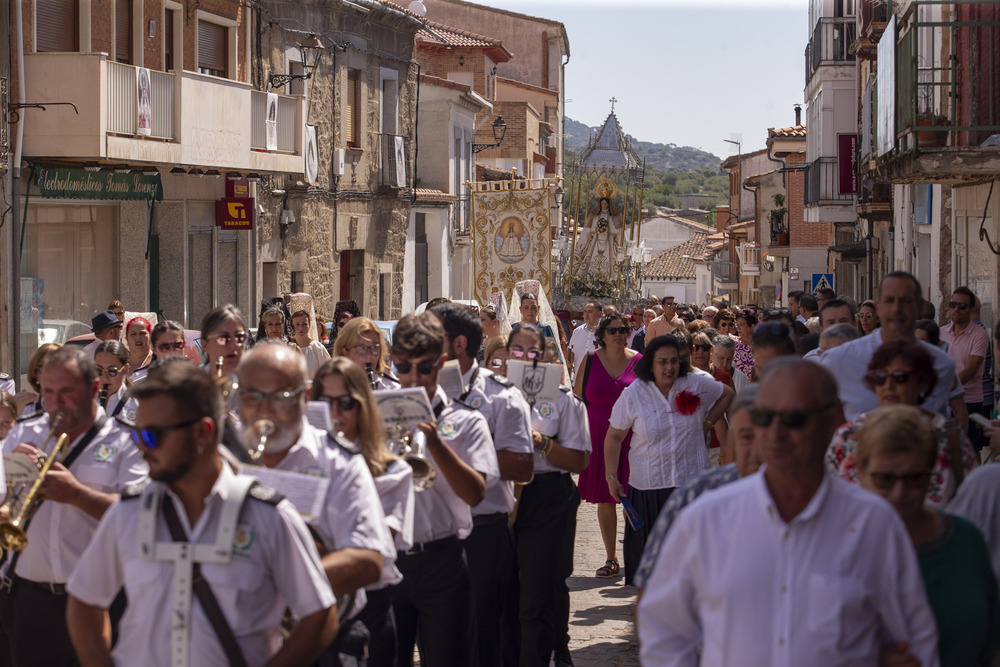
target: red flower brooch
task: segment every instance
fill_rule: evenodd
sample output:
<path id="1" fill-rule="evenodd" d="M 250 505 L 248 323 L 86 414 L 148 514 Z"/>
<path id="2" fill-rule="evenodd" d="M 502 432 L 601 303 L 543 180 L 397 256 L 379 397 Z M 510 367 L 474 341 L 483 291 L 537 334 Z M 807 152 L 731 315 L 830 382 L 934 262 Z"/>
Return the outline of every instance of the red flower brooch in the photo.
<path id="1" fill-rule="evenodd" d="M 685 390 L 678 393 L 675 399 L 675 404 L 680 415 L 688 416 L 694 414 L 699 408 L 702 402 L 700 396 L 689 391 Z"/>

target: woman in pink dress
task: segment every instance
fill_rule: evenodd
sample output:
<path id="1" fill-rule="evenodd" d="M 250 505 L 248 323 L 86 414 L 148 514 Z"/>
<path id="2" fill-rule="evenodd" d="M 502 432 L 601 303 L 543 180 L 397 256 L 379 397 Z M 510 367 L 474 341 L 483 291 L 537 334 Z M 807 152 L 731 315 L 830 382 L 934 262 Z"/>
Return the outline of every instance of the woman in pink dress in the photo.
<path id="1" fill-rule="evenodd" d="M 598 519 L 607 557 L 605 564 L 597 570 L 596 576 L 604 578 L 618 577 L 620 570 L 616 549 L 618 540 L 616 503 L 608 491 L 607 475 L 615 475 L 627 492 L 629 470 L 627 454 L 632 432 L 624 440 L 618 470 L 606 472 L 604 462 L 604 442 L 608 429 L 612 409 L 624 389 L 635 380 L 634 367 L 642 355 L 626 346 L 631 329 L 625 317 L 617 312 L 601 317 L 595 336 L 599 347 L 581 365 L 577 374 L 574 392 L 586 402 L 592 446 L 592 450 L 587 468 L 580 474 L 578 484 L 582 500 L 598 505 Z"/>

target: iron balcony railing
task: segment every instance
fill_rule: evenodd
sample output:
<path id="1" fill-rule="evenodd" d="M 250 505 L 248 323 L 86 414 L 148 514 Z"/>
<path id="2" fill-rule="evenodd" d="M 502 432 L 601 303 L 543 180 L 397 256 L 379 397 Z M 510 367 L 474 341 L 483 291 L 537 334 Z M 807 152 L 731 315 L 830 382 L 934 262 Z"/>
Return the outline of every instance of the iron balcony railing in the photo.
<path id="1" fill-rule="evenodd" d="M 727 283 L 736 282 L 739 271 L 737 262 L 726 259 L 719 259 L 708 262 L 714 280 L 721 283 Z"/>
<path id="2" fill-rule="evenodd" d="M 850 46 L 855 41 L 857 33 L 856 19 L 852 16 L 840 18 L 820 18 L 815 26 L 812 37 L 805 50 L 805 77 L 806 85 L 810 82 L 817 69 L 824 64 L 847 64 L 855 61 L 855 56 L 851 53 Z"/>
<path id="3" fill-rule="evenodd" d="M 379 186 L 394 189 L 403 189 L 408 187 L 407 157 L 409 153 L 409 146 L 408 137 L 389 134 L 379 134 L 379 154 L 380 175 Z"/>
<path id="4" fill-rule="evenodd" d="M 855 195 L 851 192 L 842 195 L 840 182 L 838 158 L 832 157 L 821 157 L 809 164 L 806 178 L 805 205 L 816 204 L 822 202 L 851 202 Z M 850 188 L 842 188 L 846 190 Z"/>
<path id="5" fill-rule="evenodd" d="M 107 60 L 108 88 L 108 132 L 113 134 L 130 135 L 138 135 L 137 67 Z M 151 132 L 149 136 L 153 138 L 169 140 L 175 139 L 174 118 L 175 75 L 150 69 L 150 108 Z"/>
<path id="6" fill-rule="evenodd" d="M 298 135 L 298 98 L 289 96 L 279 95 L 277 101 L 276 115 L 277 145 L 276 152 L 293 154 L 298 152 L 296 144 Z M 267 151 L 267 92 L 254 90 L 251 94 L 251 148 L 254 150 Z"/>
<path id="7" fill-rule="evenodd" d="M 465 195 L 459 197 L 452 208 L 452 227 L 456 240 L 466 240 L 471 239 L 472 231 L 470 212 L 470 202 L 469 195 Z"/>

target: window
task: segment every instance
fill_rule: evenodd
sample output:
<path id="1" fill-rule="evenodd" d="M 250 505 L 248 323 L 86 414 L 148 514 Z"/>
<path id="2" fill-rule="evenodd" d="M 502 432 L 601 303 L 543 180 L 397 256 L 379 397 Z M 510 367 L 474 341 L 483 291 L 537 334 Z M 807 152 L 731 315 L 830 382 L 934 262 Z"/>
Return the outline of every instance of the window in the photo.
<path id="1" fill-rule="evenodd" d="M 35 12 L 36 39 L 35 50 L 39 52 L 71 52 L 79 50 L 78 33 L 78 13 L 76 0 L 37 0 Z"/>
<path id="2" fill-rule="evenodd" d="M 345 117 L 344 121 L 346 142 L 348 147 L 361 148 L 360 135 L 360 122 L 361 118 L 359 70 L 349 69 L 347 81 Z"/>
<path id="3" fill-rule="evenodd" d="M 175 37 L 174 21 L 177 11 L 167 9 L 164 14 L 163 29 L 164 55 L 164 71 L 171 71 L 178 67 L 180 63 L 176 61 L 176 54 L 174 41 Z"/>
<path id="4" fill-rule="evenodd" d="M 227 58 L 228 44 L 227 28 L 222 25 L 202 20 L 198 20 L 198 72 L 223 78 L 228 76 Z"/>
<path id="5" fill-rule="evenodd" d="M 115 61 L 122 63 L 131 63 L 132 59 L 132 0 L 116 0 L 115 7 Z"/>

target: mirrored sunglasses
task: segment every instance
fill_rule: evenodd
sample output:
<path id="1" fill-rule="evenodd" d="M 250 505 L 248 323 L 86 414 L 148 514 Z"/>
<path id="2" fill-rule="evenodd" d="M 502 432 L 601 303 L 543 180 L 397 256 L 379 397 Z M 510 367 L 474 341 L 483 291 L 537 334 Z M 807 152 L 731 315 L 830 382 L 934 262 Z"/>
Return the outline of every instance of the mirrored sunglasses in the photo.
<path id="1" fill-rule="evenodd" d="M 200 421 L 203 417 L 197 417 L 169 426 L 152 427 L 143 429 L 135 428 L 130 429 L 131 438 L 135 445 L 140 445 L 151 450 L 156 449 L 159 445 L 159 441 L 165 433 L 176 430 L 188 427 Z"/>

